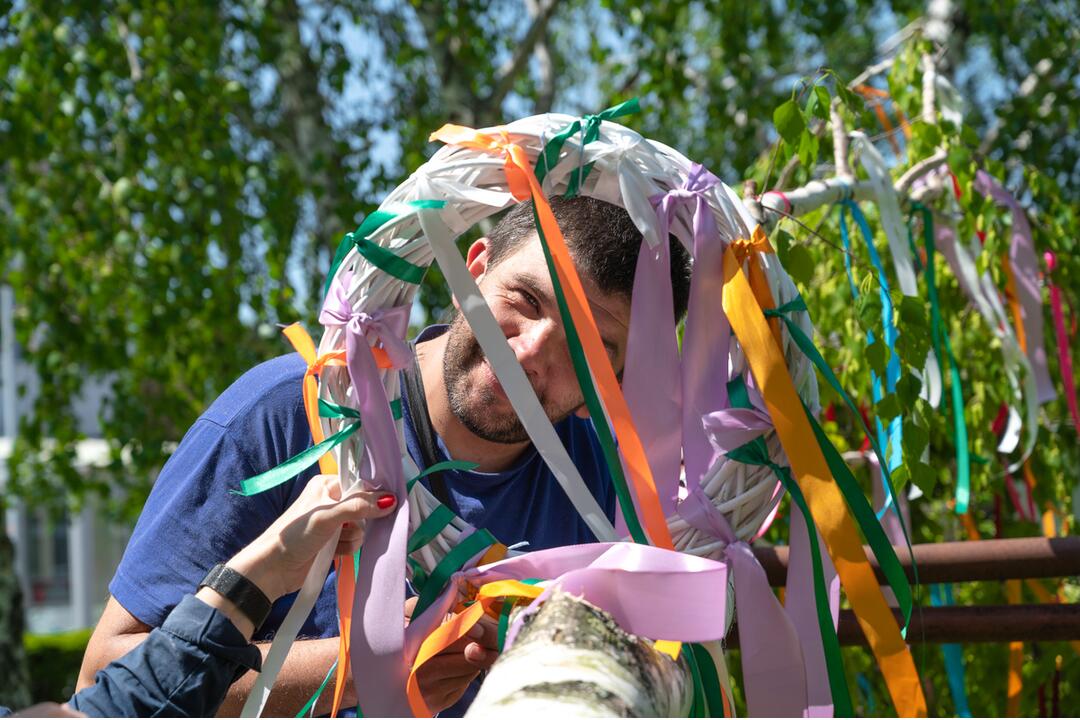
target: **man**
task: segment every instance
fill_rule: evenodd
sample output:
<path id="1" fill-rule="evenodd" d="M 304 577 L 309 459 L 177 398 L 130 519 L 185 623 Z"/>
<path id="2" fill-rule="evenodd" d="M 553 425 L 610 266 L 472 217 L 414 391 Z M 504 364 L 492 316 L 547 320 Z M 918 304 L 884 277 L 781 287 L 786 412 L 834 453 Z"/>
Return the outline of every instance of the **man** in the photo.
<path id="1" fill-rule="evenodd" d="M 340 530 L 337 554 L 354 553 L 360 548 L 367 519 L 389 515 L 397 501 L 393 494 L 356 491 L 343 498 L 335 475 L 320 475 L 309 482 L 298 499 L 255 541 L 238 552 L 221 568 L 217 568 L 173 609 L 161 628 L 156 628 L 136 648 L 95 675 L 95 683 L 75 694 L 64 707 L 50 702 L 27 708 L 18 715 L 70 717 L 89 715 L 100 717 L 205 717 L 216 712 L 231 684 L 244 672 L 261 668 L 261 654 L 249 642 L 270 607 L 270 600 L 299 589 L 318 551 Z M 7 708 L 0 707 L 0 718 L 10 714 Z"/>
<path id="2" fill-rule="evenodd" d="M 109 590 L 113 593 L 87 650 L 79 683 L 89 683 L 92 673 L 136 644 L 214 563 L 230 555 L 271 523 L 300 491 L 312 472 L 248 499 L 229 494 L 241 481 L 273 467 L 311 445 L 300 393 L 304 365 L 296 355 L 287 355 L 255 367 L 225 391 L 193 426 L 159 476 Z M 474 461 L 480 466 L 473 472 L 443 472 L 434 482 L 452 511 L 476 527 L 485 527 L 504 544 L 526 543 L 532 550 L 595 540 L 531 444 L 465 321 L 459 316 L 448 326 L 426 328 L 416 340 L 416 356 L 426 409 L 403 402 L 407 450 L 420 467 L 428 466 L 423 457 Z M 486 238 L 478 240 L 467 250 L 466 263 L 586 483 L 610 518 L 615 513 L 613 489 L 572 368 L 563 327 L 528 203 L 512 208 Z M 599 330 L 616 372 L 623 367 L 630 315 L 630 298 L 641 236 L 626 213 L 616 206 L 583 197 L 551 202 L 588 296 Z M 338 651 L 333 572 L 291 652 L 267 707 L 268 715 L 294 714 L 321 682 Z M 479 671 L 495 660 L 490 636 L 456 646 L 424 666 L 419 683 L 430 708 L 441 709 L 456 703 Z M 680 244 L 672 240 L 672 278 L 677 316 L 685 313 L 689 284 L 689 259 Z M 251 673 L 234 685 L 220 713 L 236 714 L 251 686 Z M 279 602 L 256 640 L 266 640 L 280 623 L 291 601 Z M 420 438 L 429 425 L 436 440 L 426 449 Z M 327 691 L 315 713 L 329 710 Z M 345 697 L 350 704 L 356 701 L 350 686 Z"/>

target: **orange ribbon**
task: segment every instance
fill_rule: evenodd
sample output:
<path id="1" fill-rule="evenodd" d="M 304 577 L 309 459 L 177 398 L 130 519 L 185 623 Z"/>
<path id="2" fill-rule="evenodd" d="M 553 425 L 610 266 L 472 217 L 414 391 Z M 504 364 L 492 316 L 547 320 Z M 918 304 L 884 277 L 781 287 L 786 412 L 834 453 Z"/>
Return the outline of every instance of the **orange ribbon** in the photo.
<path id="1" fill-rule="evenodd" d="M 431 139 L 484 152 L 505 155 L 505 167 L 508 189 L 517 200 L 522 201 L 531 197 L 574 323 L 579 333 L 585 355 L 612 423 L 639 506 L 646 531 L 654 545 L 673 550 L 673 545 L 646 455 L 596 326 L 588 300 L 570 255 L 563 236 L 524 149 L 512 141 L 506 129 L 483 132 L 456 125 L 445 125 L 431 135 Z"/>
<path id="2" fill-rule="evenodd" d="M 312 437 L 315 445 L 325 439 L 318 413 L 318 384 L 317 377 L 323 367 L 330 365 L 345 366 L 345 354 L 342 350 L 318 357 L 314 342 L 300 323 L 294 323 L 284 328 L 283 333 L 308 365 L 303 380 L 303 402 Z M 345 680 L 349 667 L 349 643 L 353 602 L 355 590 L 355 573 L 352 556 L 339 556 L 335 561 L 337 576 L 337 595 L 339 615 L 339 647 L 333 706 L 330 716 L 337 717 L 345 687 Z M 337 474 L 338 468 L 332 453 L 325 453 L 319 460 L 320 471 L 324 474 Z M 342 572 L 343 568 L 353 571 Z"/>
<path id="3" fill-rule="evenodd" d="M 537 597 L 543 592 L 544 588 L 537 585 L 530 585 L 514 580 L 504 580 L 486 584 L 477 591 L 474 603 L 458 612 L 432 632 L 421 644 L 407 680 L 406 690 L 408 699 L 415 717 L 432 717 L 432 713 L 421 693 L 416 675 L 422 665 L 465 636 L 486 613 L 497 618 L 495 606 L 501 600 L 511 597 L 533 599 Z"/>
<path id="4" fill-rule="evenodd" d="M 723 308 L 742 347 L 796 478 L 809 504 L 813 518 L 824 539 L 848 598 L 881 669 L 897 712 L 901 717 L 926 716 L 927 707 L 913 659 L 867 559 L 854 523 L 846 509 L 844 499 L 831 475 L 787 368 L 783 354 L 773 335 L 733 246 L 728 246 L 723 255 Z"/>

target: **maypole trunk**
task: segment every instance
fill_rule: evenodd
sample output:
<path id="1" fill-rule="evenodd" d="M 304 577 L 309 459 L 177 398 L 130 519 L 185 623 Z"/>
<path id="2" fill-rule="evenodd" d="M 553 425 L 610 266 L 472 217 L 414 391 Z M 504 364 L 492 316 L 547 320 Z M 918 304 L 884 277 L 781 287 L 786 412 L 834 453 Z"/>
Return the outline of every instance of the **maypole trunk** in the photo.
<path id="1" fill-rule="evenodd" d="M 568 593 L 556 592 L 536 613 L 526 617 L 515 642 L 495 663 L 468 713 L 469 717 L 567 716 L 592 717 L 687 717 L 692 703 L 692 682 L 686 665 L 655 649 L 651 641 L 628 634 L 619 627 L 611 615 Z"/>

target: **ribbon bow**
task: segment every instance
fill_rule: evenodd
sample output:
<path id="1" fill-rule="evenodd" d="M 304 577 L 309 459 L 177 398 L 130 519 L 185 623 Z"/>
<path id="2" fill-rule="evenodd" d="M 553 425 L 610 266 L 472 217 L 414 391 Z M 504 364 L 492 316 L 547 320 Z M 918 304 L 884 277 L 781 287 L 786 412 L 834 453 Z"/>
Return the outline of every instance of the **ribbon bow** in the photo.
<path id="1" fill-rule="evenodd" d="M 701 389 L 714 377 L 713 358 L 726 356 L 727 345 L 723 338 L 719 345 L 702 348 L 697 342 L 695 385 L 689 389 L 683 387 L 670 276 L 669 230 L 672 217 L 679 207 L 688 205 L 693 208 L 695 247 L 703 247 L 711 241 L 719 247 L 719 238 L 712 212 L 703 193 L 720 181 L 701 165 L 694 164 L 684 185 L 649 198 L 658 223 L 658 236 L 652 244 L 648 236 L 642 239 L 631 298 L 631 317 L 624 373 L 623 392 L 639 433 L 650 452 L 648 459 L 656 485 L 662 513 L 667 517 L 676 507 L 684 431 L 682 424 L 684 398 L 690 398 L 698 418 L 715 394 Z M 711 315 L 707 324 L 702 316 L 695 327 L 711 333 Z M 694 457 L 707 453 L 707 443 L 699 436 L 701 450 Z"/>
<path id="2" fill-rule="evenodd" d="M 579 166 L 569 178 L 566 197 L 575 197 L 593 165 L 583 165 L 584 146 L 599 138 L 601 121 L 610 121 L 620 117 L 640 112 L 640 107 L 637 97 L 594 114 L 589 114 L 573 121 L 548 141 L 537 160 L 535 172 L 538 181 L 542 182 L 547 173 L 556 165 L 564 145 L 574 134 L 581 133 L 581 139 L 578 150 L 579 156 Z"/>
<path id="3" fill-rule="evenodd" d="M 705 494 L 700 485 L 696 483 L 689 487 L 689 495 L 678 505 L 678 514 L 690 525 L 724 542 L 723 556 L 733 575 L 736 608 L 743 610 L 739 615 L 739 632 L 748 711 L 751 716 L 804 717 L 808 708 L 806 670 L 799 634 L 771 589 L 766 575 L 747 542 L 738 539 L 729 522 Z M 721 439 L 718 444 L 728 444 Z"/>
<path id="4" fill-rule="evenodd" d="M 319 316 L 320 323 L 328 327 L 344 327 L 346 364 L 364 426 L 365 443 L 363 456 L 358 462 L 358 476 L 372 489 L 392 492 L 399 500 L 394 515 L 369 521 L 358 576 L 375 579 L 372 587 L 356 588 L 352 618 L 360 618 L 350 626 L 351 666 L 365 670 L 354 677 L 360 697 L 370 698 L 375 714 L 390 715 L 401 714 L 409 707 L 403 692 L 387 690 L 404 687 L 404 668 L 393 658 L 400 658 L 404 645 L 404 626 L 399 621 L 404 601 L 404 561 L 408 528 L 408 499 L 393 416 L 378 368 L 394 369 L 403 367 L 411 361 L 411 352 L 405 340 L 410 308 L 402 306 L 368 312 L 354 311 L 348 299 L 348 287 L 352 278 L 352 272 L 344 272 L 333 283 Z M 386 588 L 402 588 L 400 593 Z"/>

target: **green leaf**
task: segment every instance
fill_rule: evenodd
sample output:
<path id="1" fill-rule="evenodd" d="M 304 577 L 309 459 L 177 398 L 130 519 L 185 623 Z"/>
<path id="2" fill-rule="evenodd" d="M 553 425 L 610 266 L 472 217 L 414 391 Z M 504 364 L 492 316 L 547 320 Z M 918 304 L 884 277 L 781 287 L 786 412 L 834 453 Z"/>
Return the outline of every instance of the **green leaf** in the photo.
<path id="1" fill-rule="evenodd" d="M 875 405 L 875 412 L 884 424 L 901 414 L 901 409 L 899 401 L 895 393 L 886 393 Z"/>
<path id="2" fill-rule="evenodd" d="M 929 430 L 918 423 L 914 417 L 910 416 L 905 418 L 903 425 L 903 447 L 905 456 L 911 458 L 921 458 L 924 451 L 929 445 Z"/>
<path id="3" fill-rule="evenodd" d="M 865 352 L 866 359 L 871 369 L 879 375 L 884 375 L 888 361 L 888 350 L 883 342 L 877 341 L 868 345 Z"/>
<path id="4" fill-rule="evenodd" d="M 777 257 L 783 267 L 788 267 L 788 254 L 790 249 L 795 243 L 793 236 L 789 233 L 781 229 L 777 228 L 774 232 L 771 240 L 776 250 Z"/>
<path id="5" fill-rule="evenodd" d="M 804 285 L 809 285 L 813 278 L 816 265 L 815 260 L 804 244 L 795 243 L 790 246 L 787 255 L 787 263 L 785 267 L 794 280 Z"/>
<path id="6" fill-rule="evenodd" d="M 831 99 L 827 89 L 821 85 L 814 85 L 812 96 L 816 97 L 817 101 L 814 107 L 814 115 L 825 121 L 829 121 Z"/>
<path id="7" fill-rule="evenodd" d="M 937 484 L 937 474 L 931 466 L 917 460 L 911 460 L 907 463 L 912 481 L 925 495 L 930 495 Z"/>
<path id="8" fill-rule="evenodd" d="M 897 394 L 904 408 L 909 409 L 913 407 L 918 398 L 922 385 L 921 381 L 911 373 L 906 373 L 897 381 Z"/>
<path id="9" fill-rule="evenodd" d="M 802 166 L 808 170 L 812 170 L 816 164 L 820 142 L 817 136 L 809 132 L 804 132 L 800 137 L 798 151 L 799 159 Z"/>
<path id="10" fill-rule="evenodd" d="M 800 135 L 806 130 L 806 124 L 804 116 L 795 101 L 789 100 L 779 106 L 773 113 L 773 121 L 778 133 L 788 143 L 794 146 L 798 144 Z"/>

